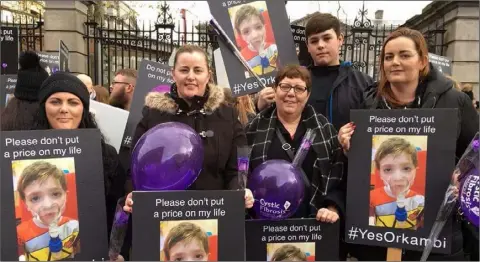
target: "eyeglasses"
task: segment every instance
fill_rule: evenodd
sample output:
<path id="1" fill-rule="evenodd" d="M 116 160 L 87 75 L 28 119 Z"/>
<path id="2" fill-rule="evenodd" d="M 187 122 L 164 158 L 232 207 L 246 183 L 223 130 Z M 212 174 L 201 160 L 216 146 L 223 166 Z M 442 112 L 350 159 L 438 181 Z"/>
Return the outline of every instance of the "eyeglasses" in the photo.
<path id="1" fill-rule="evenodd" d="M 303 86 L 295 85 L 297 86 L 292 86 L 288 84 L 284 83 L 281 83 L 277 86 L 279 87 L 281 91 L 288 93 L 293 88 L 295 93 L 296 93 L 300 94 L 305 92 L 306 90 L 307 92 L 307 87 Z"/>
<path id="2" fill-rule="evenodd" d="M 113 81 L 112 83 L 111 81 L 111 86 L 118 84 L 125 84 L 130 85 L 130 83 L 124 82 L 119 82 Z"/>

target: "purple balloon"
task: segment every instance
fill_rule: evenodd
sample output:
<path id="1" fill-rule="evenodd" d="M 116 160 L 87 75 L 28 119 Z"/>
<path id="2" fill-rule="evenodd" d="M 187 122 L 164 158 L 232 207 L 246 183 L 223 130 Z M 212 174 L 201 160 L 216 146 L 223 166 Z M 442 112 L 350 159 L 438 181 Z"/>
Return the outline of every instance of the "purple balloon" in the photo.
<path id="1" fill-rule="evenodd" d="M 158 92 L 163 93 L 169 92 L 171 87 L 168 85 L 160 85 L 155 87 L 150 91 L 154 92 Z"/>
<path id="2" fill-rule="evenodd" d="M 268 160 L 257 167 L 248 178 L 248 188 L 252 191 L 255 201 L 253 209 L 257 218 L 275 220 L 280 220 L 289 218 L 296 212 L 303 200 L 305 187 L 300 169 L 296 168 L 290 163 L 284 160 Z"/>
<path id="3" fill-rule="evenodd" d="M 478 228 L 479 224 L 479 203 L 480 191 L 479 193 L 480 183 L 479 172 L 477 168 L 473 168 L 466 174 L 465 178 L 461 181 L 460 192 L 460 204 L 463 214 L 472 224 Z"/>
<path id="4" fill-rule="evenodd" d="M 7 63 L 2 63 L 2 67 L 5 68 L 7 67 Z"/>
<path id="5" fill-rule="evenodd" d="M 132 177 L 135 190 L 151 191 L 170 190 L 185 190 L 194 183 L 201 171 L 204 158 L 204 150 L 202 140 L 196 131 L 189 126 L 182 123 L 174 122 L 169 122 L 157 125 L 146 132 L 138 141 L 134 148 L 132 155 Z"/>

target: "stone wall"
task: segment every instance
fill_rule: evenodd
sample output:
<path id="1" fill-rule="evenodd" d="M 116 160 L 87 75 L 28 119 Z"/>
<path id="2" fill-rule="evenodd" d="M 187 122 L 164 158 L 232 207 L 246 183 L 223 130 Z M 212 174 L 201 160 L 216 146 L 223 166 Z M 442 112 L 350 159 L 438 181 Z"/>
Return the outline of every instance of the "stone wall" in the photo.
<path id="1" fill-rule="evenodd" d="M 479 1 L 434 1 L 422 10 L 422 14 L 411 18 L 407 21 L 405 25 L 423 32 L 432 31 L 439 29 L 444 29 L 443 40 L 444 45 L 443 54 L 451 59 L 452 63 L 452 77 L 460 83 L 472 83 L 475 95 L 478 101 L 479 93 Z"/>

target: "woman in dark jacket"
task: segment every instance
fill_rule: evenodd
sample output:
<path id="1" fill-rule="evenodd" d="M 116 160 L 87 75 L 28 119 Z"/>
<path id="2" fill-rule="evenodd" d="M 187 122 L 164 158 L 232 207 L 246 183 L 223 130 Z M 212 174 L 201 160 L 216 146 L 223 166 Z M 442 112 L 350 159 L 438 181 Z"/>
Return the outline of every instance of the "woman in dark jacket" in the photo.
<path id="1" fill-rule="evenodd" d="M 206 53 L 199 46 L 185 45 L 178 50 L 175 56 L 172 74 L 174 82 L 169 93 L 152 92 L 147 95 L 143 116 L 135 131 L 132 142 L 134 146 L 141 136 L 150 129 L 161 123 L 172 122 L 181 122 L 191 127 L 199 133 L 202 138 L 204 147 L 204 161 L 202 171 L 194 183 L 190 186 L 189 190 L 219 190 L 238 189 L 242 188 L 238 181 L 237 162 L 237 148 L 247 145 L 245 134 L 235 109 L 225 103 L 224 89 L 214 85 L 209 81 L 211 75 Z M 253 203 L 250 190 L 246 190 L 246 206 L 251 207 Z M 126 201 L 125 211 L 130 211 L 133 203 L 130 193 Z"/>
<path id="2" fill-rule="evenodd" d="M 75 76 L 69 73 L 61 72 L 57 72 L 46 79 L 42 85 L 39 94 L 39 100 L 40 106 L 38 115 L 36 121 L 35 129 L 68 129 L 91 128 L 98 128 L 92 116 L 89 112 L 89 104 L 90 100 L 88 91 L 84 84 Z M 102 138 L 101 144 L 104 175 L 104 181 L 107 217 L 108 239 L 109 236 L 118 199 L 124 196 L 125 192 L 124 188 L 126 179 L 126 174 L 119 162 L 118 155 L 114 147 L 106 143 Z"/>
<path id="3" fill-rule="evenodd" d="M 459 159 L 479 129 L 479 118 L 468 96 L 455 88 L 454 83 L 437 70 L 428 61 L 428 54 L 427 45 L 423 36 L 420 32 L 406 28 L 400 28 L 391 34 L 385 42 L 380 55 L 380 80 L 377 86 L 372 86 L 366 93 L 365 109 L 397 109 L 420 108 L 424 109 L 437 108 L 458 108 L 458 119 L 449 119 L 443 121 L 451 121 L 458 125 L 456 153 L 456 159 Z M 457 216 L 454 214 L 451 219 L 453 224 L 451 254 L 445 255 L 431 254 L 428 260 L 464 260 L 462 234 Z M 353 245 L 351 253 L 360 260 L 384 260 L 386 256 L 386 248 Z M 355 130 L 354 125 L 348 123 L 339 130 L 339 139 L 345 151 L 349 149 L 351 136 Z M 419 260 L 422 252 L 405 251 L 401 260 Z"/>
<path id="4" fill-rule="evenodd" d="M 247 136 L 248 142 L 252 147 L 250 168 L 253 170 L 265 161 L 273 159 L 281 159 L 291 162 L 300 146 L 303 137 L 308 129 L 312 129 L 316 134 L 312 147 L 307 154 L 301 168 L 309 181 L 305 184 L 307 193 L 302 204 L 293 216 L 297 218 L 308 217 L 315 217 L 319 220 L 332 223 L 343 217 L 345 201 L 345 181 L 343 175 L 345 157 L 337 138 L 337 132 L 324 116 L 315 112 L 314 108 L 306 104 L 311 91 L 311 80 L 310 73 L 305 68 L 295 65 L 285 67 L 278 72 L 273 89 L 275 93 L 275 103 L 258 114 L 247 127 Z"/>
<path id="5" fill-rule="evenodd" d="M 1 116 L 1 130 L 4 131 L 27 130 L 31 129 L 38 111 L 38 92 L 43 81 L 48 78 L 48 73 L 41 67 L 39 56 L 33 51 L 26 51 L 20 55 L 19 60 L 20 68 L 17 75 L 17 81 L 15 86 L 14 95 L 8 102 L 6 106 L 2 111 Z"/>

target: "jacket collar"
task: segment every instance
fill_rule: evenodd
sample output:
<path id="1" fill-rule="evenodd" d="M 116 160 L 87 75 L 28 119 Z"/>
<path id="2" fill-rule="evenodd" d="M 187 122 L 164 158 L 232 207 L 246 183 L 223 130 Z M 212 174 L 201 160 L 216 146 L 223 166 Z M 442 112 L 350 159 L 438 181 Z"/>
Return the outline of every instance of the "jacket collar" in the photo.
<path id="1" fill-rule="evenodd" d="M 453 81 L 445 77 L 441 72 L 437 70 L 435 66 L 430 63 L 430 70 L 429 74 L 425 77 L 424 82 L 419 83 L 418 88 L 422 88 L 421 92 L 417 92 L 417 97 L 415 101 L 418 105 L 417 108 L 434 108 L 440 96 L 454 87 Z M 374 83 L 373 85 L 369 86 L 365 92 L 365 108 L 378 108 L 391 109 L 391 108 L 384 97 L 379 96 L 377 91 L 378 83 Z"/>
<path id="2" fill-rule="evenodd" d="M 147 107 L 171 114 L 178 114 L 184 112 L 188 112 L 187 114 L 195 112 L 199 112 L 205 114 L 211 114 L 223 104 L 225 99 L 223 89 L 213 84 L 208 84 L 207 89 L 204 96 L 195 96 L 192 100 L 192 105 L 190 106 L 181 98 L 177 94 L 176 84 L 172 84 L 171 91 L 167 93 L 152 92 L 148 93 L 145 99 L 145 104 Z"/>

